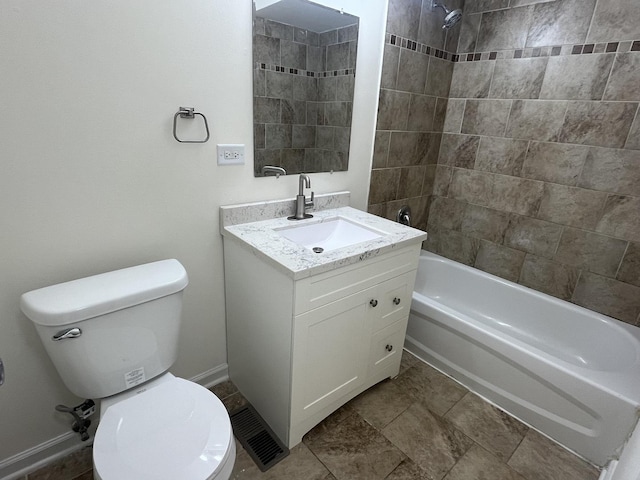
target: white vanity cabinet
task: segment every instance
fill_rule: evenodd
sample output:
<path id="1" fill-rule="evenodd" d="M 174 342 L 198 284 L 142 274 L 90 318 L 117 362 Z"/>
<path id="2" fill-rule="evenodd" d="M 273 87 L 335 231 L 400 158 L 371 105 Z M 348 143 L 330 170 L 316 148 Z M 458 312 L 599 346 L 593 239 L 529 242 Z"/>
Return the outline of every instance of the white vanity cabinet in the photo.
<path id="1" fill-rule="evenodd" d="M 346 402 L 379 381 L 398 374 L 419 254 L 420 242 L 345 266 L 297 280 L 253 253 L 237 240 L 225 238 L 224 250 L 229 374 L 231 379 L 268 423 L 281 440 L 291 448 L 300 442 L 304 434 Z"/>

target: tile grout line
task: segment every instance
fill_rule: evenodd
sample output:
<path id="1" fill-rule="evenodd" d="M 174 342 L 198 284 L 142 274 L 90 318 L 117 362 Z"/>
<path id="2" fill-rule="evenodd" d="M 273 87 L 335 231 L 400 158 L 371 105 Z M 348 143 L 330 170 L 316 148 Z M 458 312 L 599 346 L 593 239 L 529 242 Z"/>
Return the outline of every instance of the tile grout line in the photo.
<path id="1" fill-rule="evenodd" d="M 334 472 L 329 468 L 329 466 L 324 463 L 315 453 L 310 446 L 303 442 L 300 443 L 304 443 L 305 446 L 318 462 L 324 466 L 331 476 L 335 477 L 335 476 Z M 323 480 L 327 478 L 326 474 L 324 478 L 323 476 Z"/>
<path id="2" fill-rule="evenodd" d="M 579 268 L 578 270 L 578 274 L 576 279 L 575 284 L 571 292 L 571 295 L 569 301 L 575 304 L 580 305 L 574 298 L 577 289 L 580 281 L 584 272 L 584 268 Z"/>
<path id="3" fill-rule="evenodd" d="M 599 0 L 596 0 L 594 4 L 593 11 L 592 9 L 589 25 L 586 32 L 585 33 L 585 44 L 589 38 L 590 34 L 591 34 L 595 19 L 597 10 L 599 5 Z"/>
<path id="4" fill-rule="evenodd" d="M 613 279 L 614 279 L 618 281 L 622 281 L 617 279 L 619 274 L 621 269 L 624 262 L 625 257 L 631 245 L 631 241 L 627 241 L 627 245 L 626 246 L 615 273 L 613 277 Z"/>
<path id="5" fill-rule="evenodd" d="M 609 70 L 601 98 L 597 101 L 605 102 L 609 100 L 606 99 L 608 89 L 610 85 L 612 78 L 614 75 L 614 69 L 618 61 L 618 53 L 613 53 L 613 59 L 609 68 Z"/>
<path id="6" fill-rule="evenodd" d="M 640 103 L 638 103 L 638 106 L 633 120 L 627 136 L 623 145 L 623 149 L 628 150 L 634 150 L 626 148 L 626 146 L 629 142 L 631 140 L 632 134 L 633 125 L 637 123 L 635 122 L 640 122 Z"/>

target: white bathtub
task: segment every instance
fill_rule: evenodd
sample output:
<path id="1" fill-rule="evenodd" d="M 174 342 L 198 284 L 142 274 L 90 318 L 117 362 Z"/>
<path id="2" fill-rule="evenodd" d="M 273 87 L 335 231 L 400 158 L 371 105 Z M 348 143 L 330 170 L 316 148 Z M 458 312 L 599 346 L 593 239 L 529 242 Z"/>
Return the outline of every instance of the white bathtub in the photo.
<path id="1" fill-rule="evenodd" d="M 428 252 L 423 252 L 420 261 L 405 344 L 408 350 L 508 412 L 597 465 L 604 466 L 610 459 L 617 458 L 637 422 L 640 403 L 640 329 Z"/>

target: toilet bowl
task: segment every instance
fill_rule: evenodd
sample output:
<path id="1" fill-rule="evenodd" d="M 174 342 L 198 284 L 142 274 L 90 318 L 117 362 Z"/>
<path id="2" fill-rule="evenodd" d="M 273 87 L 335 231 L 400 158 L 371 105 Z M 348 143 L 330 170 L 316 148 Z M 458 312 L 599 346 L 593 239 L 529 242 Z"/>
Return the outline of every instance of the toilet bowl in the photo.
<path id="1" fill-rule="evenodd" d="M 152 380 L 143 391 L 134 395 L 119 395 L 101 402 L 101 419 L 95 436 L 93 448 L 94 478 L 101 480 L 226 479 L 230 477 L 235 458 L 235 443 L 227 411 L 222 403 L 213 393 L 201 386 L 166 373 L 158 379 Z"/>
<path id="2" fill-rule="evenodd" d="M 176 360 L 183 291 L 188 283 L 186 271 L 177 260 L 164 260 L 80 279 L 27 292 L 21 296 L 21 309 L 33 322 L 44 346 L 66 386 L 78 397 L 95 399 L 100 405 L 100 418 L 93 446 L 94 478 L 101 480 L 229 480 L 233 468 L 236 450 L 229 416 L 222 402 L 211 392 L 198 384 L 174 376 L 167 371 Z"/>

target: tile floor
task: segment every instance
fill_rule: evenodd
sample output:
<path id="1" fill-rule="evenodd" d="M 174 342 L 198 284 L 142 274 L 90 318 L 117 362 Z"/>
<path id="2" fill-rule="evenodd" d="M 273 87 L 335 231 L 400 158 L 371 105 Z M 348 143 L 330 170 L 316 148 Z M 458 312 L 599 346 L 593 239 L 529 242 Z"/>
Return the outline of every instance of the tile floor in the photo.
<path id="1" fill-rule="evenodd" d="M 452 380 L 405 352 L 399 377 L 376 385 L 341 408 L 305 436 L 302 443 L 293 448 L 289 457 L 262 474 L 244 450 L 239 449 L 233 479 L 373 480 L 377 479 L 396 480 L 420 479 L 439 480 L 589 480 L 598 478 L 598 470 L 503 412 L 493 407 Z M 234 386 L 228 384 L 213 388 L 226 403 L 241 404 L 240 394 L 233 392 Z"/>
<path id="2" fill-rule="evenodd" d="M 288 457 L 263 474 L 239 444 L 233 478 L 239 480 L 263 479 L 268 480 L 414 480 L 597 480 L 598 470 L 489 404 L 406 352 L 403 356 L 400 375 L 394 379 L 384 381 L 365 392 L 341 408 L 306 435 L 302 443 L 292 449 Z M 63 463 L 46 467 L 27 476 L 24 480 L 91 480 L 91 449 L 85 449 Z M 246 402 L 230 381 L 211 388 L 231 411 Z"/>

